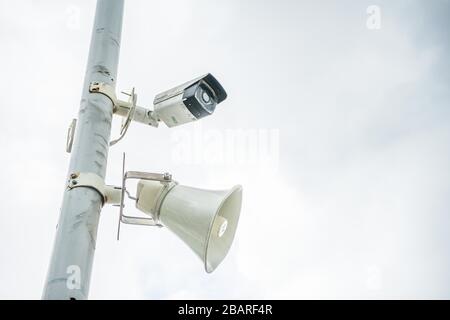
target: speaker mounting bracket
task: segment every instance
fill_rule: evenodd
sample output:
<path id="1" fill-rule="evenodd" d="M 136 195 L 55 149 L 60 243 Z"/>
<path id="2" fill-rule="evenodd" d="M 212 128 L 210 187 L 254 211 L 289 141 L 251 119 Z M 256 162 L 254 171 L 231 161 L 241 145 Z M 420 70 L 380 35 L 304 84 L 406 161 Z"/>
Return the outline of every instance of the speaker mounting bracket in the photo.
<path id="1" fill-rule="evenodd" d="M 132 179 L 148 180 L 157 181 L 167 185 L 165 189 L 166 194 L 176 182 L 172 180 L 171 174 L 167 173 L 152 173 L 136 171 L 129 171 L 125 172 L 125 153 L 123 153 L 122 178 L 121 197 L 121 201 L 119 205 L 120 211 L 118 224 L 117 241 L 120 237 L 120 229 L 121 223 L 127 224 L 138 225 L 151 226 L 162 227 L 156 217 L 146 218 L 148 217 L 129 216 L 124 214 L 124 210 L 125 204 L 124 205 L 125 196 L 126 194 L 128 198 L 136 201 L 138 199 L 131 195 L 126 188 L 126 181 Z M 161 205 L 159 203 L 157 206 Z"/>

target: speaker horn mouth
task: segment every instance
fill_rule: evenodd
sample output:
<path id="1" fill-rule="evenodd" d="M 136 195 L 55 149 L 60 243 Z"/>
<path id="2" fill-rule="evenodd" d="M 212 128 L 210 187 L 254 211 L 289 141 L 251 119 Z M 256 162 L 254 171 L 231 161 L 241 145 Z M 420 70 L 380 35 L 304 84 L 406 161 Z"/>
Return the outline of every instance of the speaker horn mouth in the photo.
<path id="1" fill-rule="evenodd" d="M 226 256 L 232 244 L 238 224 L 242 202 L 242 193 L 243 189 L 241 185 L 237 185 L 231 188 L 220 204 L 210 225 L 204 253 L 204 264 L 206 272 L 209 273 L 213 272 Z M 218 222 L 221 225 L 216 228 L 214 227 Z M 218 228 L 219 232 L 213 233 Z M 223 219 L 218 219 L 220 217 Z"/>

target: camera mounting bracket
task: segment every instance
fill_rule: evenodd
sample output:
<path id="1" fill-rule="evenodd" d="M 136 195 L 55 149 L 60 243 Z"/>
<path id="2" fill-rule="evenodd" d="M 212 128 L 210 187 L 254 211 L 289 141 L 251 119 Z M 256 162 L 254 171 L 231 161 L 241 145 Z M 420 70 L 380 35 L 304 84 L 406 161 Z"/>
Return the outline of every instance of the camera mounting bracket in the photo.
<path id="1" fill-rule="evenodd" d="M 128 101 L 119 100 L 116 95 L 114 87 L 106 83 L 100 82 L 92 82 L 89 87 L 89 92 L 102 94 L 109 98 L 113 105 L 113 113 L 118 115 L 124 117 L 121 128 L 120 137 L 110 142 L 110 146 L 114 145 L 124 137 L 132 121 L 134 121 L 149 125 L 154 127 L 158 127 L 158 120 L 154 116 L 154 112 L 148 109 L 136 105 L 137 101 L 137 95 L 134 88 L 132 89 L 131 93 L 121 92 L 129 97 Z"/>

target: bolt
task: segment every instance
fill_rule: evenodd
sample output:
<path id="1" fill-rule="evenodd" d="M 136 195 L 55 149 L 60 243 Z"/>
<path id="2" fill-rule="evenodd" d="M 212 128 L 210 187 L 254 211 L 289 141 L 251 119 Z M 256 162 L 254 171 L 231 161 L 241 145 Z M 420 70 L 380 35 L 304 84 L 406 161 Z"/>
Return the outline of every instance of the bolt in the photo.
<path id="1" fill-rule="evenodd" d="M 71 183 L 73 186 L 78 184 L 78 181 L 76 180 L 72 180 Z"/>
<path id="2" fill-rule="evenodd" d="M 71 179 L 74 179 L 78 177 L 78 173 L 72 173 L 70 176 Z"/>
<path id="3" fill-rule="evenodd" d="M 171 180 L 172 177 L 170 173 L 164 173 L 164 177 L 163 175 L 164 180 Z"/>

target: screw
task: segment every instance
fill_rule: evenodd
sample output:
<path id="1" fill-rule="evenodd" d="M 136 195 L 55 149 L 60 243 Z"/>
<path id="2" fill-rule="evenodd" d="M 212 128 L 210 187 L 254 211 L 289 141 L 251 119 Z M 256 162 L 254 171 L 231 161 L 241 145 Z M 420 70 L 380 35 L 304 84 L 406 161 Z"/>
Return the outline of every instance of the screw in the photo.
<path id="1" fill-rule="evenodd" d="M 172 177 L 170 173 L 164 173 L 164 177 L 163 175 L 164 180 L 171 180 Z"/>
<path id="2" fill-rule="evenodd" d="M 71 179 L 74 179 L 78 177 L 78 173 L 72 173 L 70 176 Z"/>
<path id="3" fill-rule="evenodd" d="M 77 185 L 78 183 L 78 181 L 76 180 L 72 180 L 71 183 L 73 185 Z"/>

